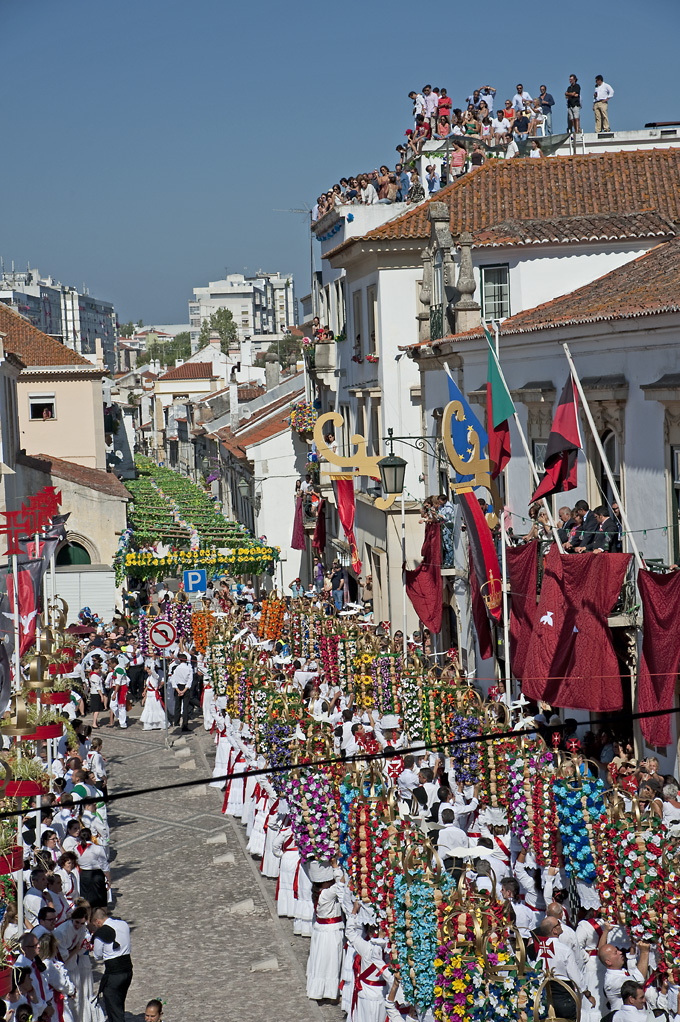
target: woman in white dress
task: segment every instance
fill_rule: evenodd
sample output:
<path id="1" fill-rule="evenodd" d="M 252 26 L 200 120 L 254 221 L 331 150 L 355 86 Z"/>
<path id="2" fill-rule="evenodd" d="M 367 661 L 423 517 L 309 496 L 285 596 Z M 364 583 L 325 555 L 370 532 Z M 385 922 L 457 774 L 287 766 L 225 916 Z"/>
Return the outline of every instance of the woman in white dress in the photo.
<path id="1" fill-rule="evenodd" d="M 140 718 L 144 731 L 159 729 L 163 729 L 165 724 L 165 714 L 162 697 L 161 682 L 152 667 L 146 666 L 145 671 L 145 689 L 142 699 L 143 708 Z"/>
<path id="2" fill-rule="evenodd" d="M 57 868 L 54 873 L 61 878 L 62 884 L 62 894 L 71 909 L 75 907 L 76 903 L 80 896 L 79 876 L 77 870 L 78 861 L 77 856 L 74 852 L 65 852 L 59 858 Z"/>
<path id="3" fill-rule="evenodd" d="M 228 729 L 226 719 L 220 714 L 216 714 L 213 726 L 215 730 L 216 754 L 213 772 L 213 777 L 219 778 L 223 777 L 230 772 L 230 766 L 233 749 L 228 736 Z M 225 785 L 225 780 L 216 780 L 211 782 L 211 786 L 223 789 Z"/>
<path id="4" fill-rule="evenodd" d="M 46 979 L 52 991 L 52 995 L 56 1009 L 57 1022 L 75 1022 L 74 1013 L 76 1006 L 75 998 L 76 992 L 76 987 L 65 965 L 61 960 L 57 938 L 51 933 L 45 933 L 40 938 L 40 945 L 39 956 L 47 967 L 43 977 L 43 983 Z"/>
<path id="5" fill-rule="evenodd" d="M 255 857 L 260 857 L 263 855 L 265 843 L 265 824 L 268 817 L 269 809 L 269 793 L 262 783 L 259 790 L 256 794 L 255 809 L 253 817 L 253 823 L 247 846 L 248 853 Z"/>
<path id="6" fill-rule="evenodd" d="M 74 1016 L 75 1022 L 96 1022 L 93 1000 L 94 995 L 91 962 L 89 953 L 91 940 L 87 927 L 89 916 L 89 907 L 79 906 L 74 909 L 70 919 L 54 929 L 54 934 L 58 943 L 61 957 L 77 992 Z"/>
<path id="7" fill-rule="evenodd" d="M 313 872 L 310 870 L 313 882 L 313 897 L 316 901 L 315 918 L 313 924 L 310 951 L 307 966 L 307 998 L 318 1000 L 325 999 L 335 1000 L 338 996 L 343 944 L 344 926 L 340 905 L 341 887 L 343 876 L 341 870 L 315 863 Z"/>
<path id="8" fill-rule="evenodd" d="M 275 897 L 277 904 L 277 912 L 279 917 L 293 918 L 295 914 L 295 900 L 294 889 L 296 873 L 300 858 L 290 823 L 285 822 L 278 834 L 274 840 L 272 850 L 274 855 L 280 859 L 280 865 Z"/>
<path id="9" fill-rule="evenodd" d="M 314 906 L 312 898 L 312 884 L 309 878 L 309 864 L 299 862 L 296 871 L 296 875 L 294 883 L 294 926 L 293 931 L 296 936 L 311 937 L 314 914 Z"/>
<path id="10" fill-rule="evenodd" d="M 273 845 L 280 829 L 279 822 L 277 816 L 280 805 L 280 800 L 276 799 L 270 809 L 264 824 L 265 835 L 264 846 L 260 868 L 260 872 L 265 876 L 272 878 L 277 878 L 279 873 L 279 859 L 273 854 Z"/>

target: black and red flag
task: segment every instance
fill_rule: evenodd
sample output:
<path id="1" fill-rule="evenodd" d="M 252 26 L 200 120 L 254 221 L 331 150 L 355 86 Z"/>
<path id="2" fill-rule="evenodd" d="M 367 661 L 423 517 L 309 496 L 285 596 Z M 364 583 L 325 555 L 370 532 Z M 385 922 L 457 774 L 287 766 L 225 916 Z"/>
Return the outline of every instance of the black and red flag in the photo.
<path id="1" fill-rule="evenodd" d="M 17 579 L 19 619 L 19 652 L 22 656 L 35 643 L 36 626 L 40 599 L 42 560 L 21 561 L 18 566 Z M 10 659 L 14 649 L 14 630 L 15 612 L 14 589 L 12 573 L 9 569 L 0 569 L 0 641 L 4 641 L 6 650 Z"/>
<path id="2" fill-rule="evenodd" d="M 556 493 L 574 489 L 577 485 L 577 463 L 578 453 L 583 447 L 579 427 L 577 394 L 570 374 L 562 391 L 548 440 L 544 461 L 545 475 L 532 497 L 530 503 Z"/>
<path id="3" fill-rule="evenodd" d="M 460 504 L 468 535 L 470 555 L 482 598 L 491 617 L 497 622 L 501 621 L 502 611 L 502 596 L 501 575 L 497 553 L 492 534 L 474 490 L 455 493 Z"/>

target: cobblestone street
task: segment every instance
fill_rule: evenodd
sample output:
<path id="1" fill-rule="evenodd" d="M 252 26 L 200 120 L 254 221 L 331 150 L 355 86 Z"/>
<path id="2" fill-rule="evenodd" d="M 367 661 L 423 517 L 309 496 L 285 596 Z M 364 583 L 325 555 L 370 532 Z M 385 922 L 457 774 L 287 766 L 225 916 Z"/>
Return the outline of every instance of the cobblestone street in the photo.
<path id="1" fill-rule="evenodd" d="M 222 792 L 201 784 L 195 788 L 140 796 L 114 803 L 111 808 L 112 882 L 118 899 L 115 911 L 132 925 L 134 977 L 127 1001 L 128 1018 L 141 1021 L 148 998 L 159 997 L 166 1002 L 165 1015 L 170 1022 L 207 1022 L 224 1019 L 247 1022 L 339 1022 L 344 1017 L 338 1008 L 309 1001 L 305 995 L 305 965 L 310 941 L 292 936 L 292 921 L 278 919 L 274 899 L 275 882 L 261 877 L 255 861 L 245 851 L 244 828 L 221 815 Z M 212 740 L 197 723 L 191 734 L 176 738 L 172 750 L 165 750 L 163 732 L 145 732 L 135 725 L 125 732 L 103 730 L 111 793 L 209 775 L 213 767 Z M 219 857 L 233 858 L 233 862 L 213 863 Z"/>

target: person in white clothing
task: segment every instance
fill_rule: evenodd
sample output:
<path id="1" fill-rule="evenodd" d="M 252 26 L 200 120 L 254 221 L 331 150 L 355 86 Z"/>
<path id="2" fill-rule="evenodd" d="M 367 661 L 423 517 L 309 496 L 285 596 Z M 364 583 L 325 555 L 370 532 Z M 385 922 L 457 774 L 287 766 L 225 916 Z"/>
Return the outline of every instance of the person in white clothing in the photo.
<path id="1" fill-rule="evenodd" d="M 152 667 L 147 665 L 145 669 L 145 687 L 142 697 L 142 712 L 139 718 L 145 731 L 165 728 L 165 711 L 161 686 L 162 682 Z"/>
<path id="2" fill-rule="evenodd" d="M 39 910 L 47 905 L 51 905 L 51 898 L 46 890 L 47 886 L 47 873 L 45 869 L 37 868 L 31 871 L 31 887 L 25 892 L 23 904 L 25 925 L 31 928 L 37 924 Z"/>
<path id="3" fill-rule="evenodd" d="M 566 1019 L 577 1017 L 577 1000 L 575 994 L 580 993 L 594 1006 L 594 999 L 585 984 L 583 973 L 570 949 L 565 944 L 560 942 L 561 925 L 559 920 L 547 916 L 532 932 L 526 956 L 538 965 L 542 965 L 546 972 L 572 987 L 575 995 L 569 993 L 556 983 L 548 982 L 556 1016 Z"/>
<path id="4" fill-rule="evenodd" d="M 310 877 L 313 883 L 313 899 L 316 903 L 309 956 L 307 964 L 307 981 L 306 988 L 308 998 L 318 1000 L 326 999 L 334 1000 L 338 997 L 344 927 L 339 898 L 342 892 L 343 873 L 336 865 L 324 866 L 314 862 L 315 870 L 310 870 Z"/>
<path id="5" fill-rule="evenodd" d="M 515 924 L 520 934 L 524 940 L 528 940 L 538 920 L 536 913 L 522 900 L 519 882 L 513 877 L 504 877 L 501 881 L 501 893 L 505 903 L 510 903 L 515 919 Z"/>
<path id="6" fill-rule="evenodd" d="M 451 853 L 453 849 L 469 846 L 469 840 L 467 834 L 456 825 L 454 812 L 452 808 L 447 808 L 441 813 L 442 826 L 437 835 L 437 850 L 440 857 L 446 866 L 446 860 L 452 858 Z"/>
<path id="7" fill-rule="evenodd" d="M 614 1012 L 612 1022 L 651 1022 L 655 1017 L 652 1011 L 646 1007 L 644 986 L 633 980 L 627 980 L 622 984 L 621 993 L 622 1006 Z"/>
<path id="8" fill-rule="evenodd" d="M 377 927 L 368 926 L 369 938 L 362 937 L 362 926 L 358 919 L 360 905 L 357 900 L 354 905 L 352 915 L 347 919 L 346 938 L 360 958 L 360 963 L 354 969 L 354 984 L 349 1018 L 350 1022 L 384 1022 L 385 1014 L 385 996 L 392 983 L 392 976 L 387 969 L 383 955 L 384 941 L 377 937 Z"/>
<path id="9" fill-rule="evenodd" d="M 403 757 L 403 764 L 404 768 L 399 775 L 397 785 L 399 798 L 410 803 L 413 790 L 418 786 L 419 781 L 418 772 L 414 769 L 415 761 L 413 756 L 409 754 Z"/>
<path id="10" fill-rule="evenodd" d="M 603 927 L 603 934 L 598 951 L 598 958 L 606 970 L 603 983 L 605 997 L 610 1010 L 617 1010 L 623 1007 L 623 1001 L 621 997 L 621 990 L 624 982 L 630 979 L 643 984 L 646 978 L 649 960 L 649 944 L 640 943 L 640 957 L 636 964 L 634 956 L 627 959 L 624 952 L 613 944 L 606 943 L 611 926 L 606 922 Z"/>

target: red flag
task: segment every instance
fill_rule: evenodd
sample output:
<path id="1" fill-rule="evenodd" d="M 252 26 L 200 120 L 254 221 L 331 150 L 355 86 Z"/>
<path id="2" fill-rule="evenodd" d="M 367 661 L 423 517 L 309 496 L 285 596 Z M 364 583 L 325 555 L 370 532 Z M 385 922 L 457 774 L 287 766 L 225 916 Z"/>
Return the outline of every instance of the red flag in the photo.
<path id="1" fill-rule="evenodd" d="M 421 551 L 422 562 L 413 570 L 404 570 L 406 591 L 419 619 L 432 634 L 438 634 L 441 629 L 442 617 L 442 595 L 443 591 L 441 571 L 441 549 L 440 522 L 428 522 L 425 527 L 425 533 Z"/>
<path id="2" fill-rule="evenodd" d="M 638 685 L 639 707 L 641 712 L 671 708 L 674 702 L 675 683 L 680 667 L 680 631 L 677 625 L 680 608 L 680 572 L 663 574 L 643 570 L 638 572 L 637 581 L 643 609 L 643 642 Z M 649 745 L 664 746 L 671 744 L 671 728 L 669 715 L 641 719 L 642 733 Z"/>
<path id="3" fill-rule="evenodd" d="M 335 492 L 339 517 L 350 548 L 352 568 L 358 576 L 361 571 L 361 561 L 359 557 L 353 528 L 355 515 L 355 501 L 353 477 L 345 479 L 334 479 L 333 483 Z"/>
<path id="4" fill-rule="evenodd" d="M 577 464 L 578 452 L 582 447 L 578 418 L 578 403 L 571 373 L 562 391 L 548 440 L 544 462 L 546 474 L 533 495 L 530 503 L 554 493 L 565 491 L 575 488 L 577 484 Z"/>
<path id="5" fill-rule="evenodd" d="M 465 491 L 457 494 L 467 529 L 471 558 L 477 578 L 481 595 L 489 613 L 496 622 L 500 621 L 502 614 L 502 599 L 501 574 L 497 554 L 492 535 L 475 493 L 471 491 Z"/>
<path id="6" fill-rule="evenodd" d="M 631 557 L 627 554 L 605 554 L 561 555 L 554 544 L 546 558 L 540 598 L 525 663 L 522 689 L 527 698 L 546 701 L 554 706 L 603 712 L 621 710 L 623 703 L 620 669 L 607 620 L 618 598 Z"/>
<path id="7" fill-rule="evenodd" d="M 293 532 L 291 540 L 291 548 L 297 550 L 305 550 L 305 535 L 303 518 L 302 495 L 299 495 L 296 500 Z"/>
<path id="8" fill-rule="evenodd" d="M 515 547 L 508 547 L 506 553 L 511 599 L 510 632 L 510 660 L 513 673 L 520 681 L 523 676 L 527 652 L 536 617 L 537 603 L 538 542 L 535 540 L 530 543 Z"/>
<path id="9" fill-rule="evenodd" d="M 326 525 L 325 514 L 326 502 L 323 498 L 318 502 L 317 515 L 317 519 L 312 541 L 312 549 L 317 551 L 322 556 L 326 545 Z"/>

